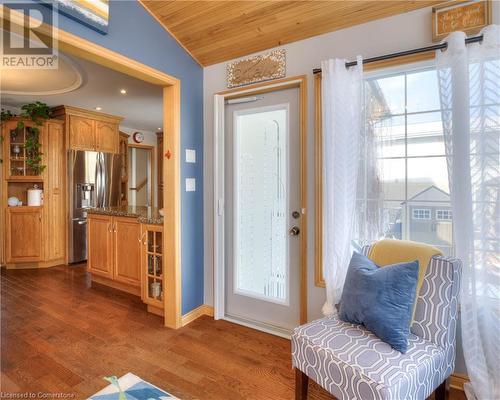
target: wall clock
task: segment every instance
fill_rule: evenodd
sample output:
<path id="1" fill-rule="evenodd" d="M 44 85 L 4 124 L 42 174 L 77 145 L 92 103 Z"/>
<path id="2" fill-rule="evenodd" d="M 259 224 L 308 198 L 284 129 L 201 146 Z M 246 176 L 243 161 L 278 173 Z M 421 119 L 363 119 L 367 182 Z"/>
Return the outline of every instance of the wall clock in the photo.
<path id="1" fill-rule="evenodd" d="M 133 135 L 133 140 L 137 143 L 142 143 L 144 140 L 144 134 L 140 132 L 135 132 Z"/>

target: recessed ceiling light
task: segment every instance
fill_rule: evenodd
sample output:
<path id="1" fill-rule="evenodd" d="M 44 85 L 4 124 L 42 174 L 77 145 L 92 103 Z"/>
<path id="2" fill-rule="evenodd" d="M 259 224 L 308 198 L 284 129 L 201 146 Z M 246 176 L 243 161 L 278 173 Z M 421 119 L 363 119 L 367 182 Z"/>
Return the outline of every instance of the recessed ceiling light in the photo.
<path id="1" fill-rule="evenodd" d="M 98 111 L 102 110 L 102 107 L 97 106 L 97 107 L 94 108 Z"/>
<path id="2" fill-rule="evenodd" d="M 122 94 L 126 94 L 127 93 L 126 89 L 121 89 L 120 92 Z"/>
<path id="3" fill-rule="evenodd" d="M 160 131 L 161 129 L 163 129 L 159 127 L 159 128 L 156 129 Z"/>

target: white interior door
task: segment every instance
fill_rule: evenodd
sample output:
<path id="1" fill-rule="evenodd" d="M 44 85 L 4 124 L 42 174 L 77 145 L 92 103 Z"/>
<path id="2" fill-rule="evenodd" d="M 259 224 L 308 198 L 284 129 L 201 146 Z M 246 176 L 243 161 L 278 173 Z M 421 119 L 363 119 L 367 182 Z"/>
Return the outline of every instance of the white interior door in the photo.
<path id="1" fill-rule="evenodd" d="M 225 116 L 225 252 L 225 318 L 280 334 L 288 334 L 299 322 L 300 296 L 300 222 L 301 215 L 300 202 L 300 147 L 298 89 L 288 89 L 259 95 L 256 100 L 226 105 Z"/>

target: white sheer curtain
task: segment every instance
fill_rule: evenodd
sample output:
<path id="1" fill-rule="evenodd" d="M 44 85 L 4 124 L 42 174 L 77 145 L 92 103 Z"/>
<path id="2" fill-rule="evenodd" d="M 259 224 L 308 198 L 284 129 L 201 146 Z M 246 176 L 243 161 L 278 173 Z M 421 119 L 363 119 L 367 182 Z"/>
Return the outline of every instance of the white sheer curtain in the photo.
<path id="1" fill-rule="evenodd" d="M 323 180 L 323 271 L 326 284 L 327 299 L 322 311 L 326 316 L 334 312 L 334 306 L 340 298 L 350 257 L 350 248 L 353 231 L 356 202 L 357 182 L 364 127 L 363 102 L 363 69 L 361 57 L 357 58 L 357 67 L 345 68 L 345 59 L 332 59 L 322 62 L 322 78 Z"/>
<path id="2" fill-rule="evenodd" d="M 500 31 L 498 26 L 493 25 L 483 29 L 483 43 L 465 45 L 465 33 L 455 32 L 446 39 L 448 46 L 447 50 L 436 54 L 439 81 L 443 123 L 453 215 L 453 227 L 456 256 L 464 262 L 461 298 L 461 321 L 464 353 L 467 370 L 472 384 L 465 388 L 468 399 L 492 400 L 500 398 L 500 207 L 500 175 L 499 171 L 500 145 Z"/>

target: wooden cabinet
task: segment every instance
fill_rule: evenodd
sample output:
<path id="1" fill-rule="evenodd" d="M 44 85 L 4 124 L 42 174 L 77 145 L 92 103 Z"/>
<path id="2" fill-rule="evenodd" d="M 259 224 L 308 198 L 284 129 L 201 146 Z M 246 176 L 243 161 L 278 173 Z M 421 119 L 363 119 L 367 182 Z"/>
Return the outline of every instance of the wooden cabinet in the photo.
<path id="1" fill-rule="evenodd" d="M 2 128 L 2 132 L 5 142 L 5 149 L 4 153 L 5 163 L 5 175 L 7 179 L 30 181 L 39 181 L 43 180 L 41 171 L 33 167 L 32 163 L 34 158 L 41 156 L 40 164 L 43 165 L 47 158 L 43 155 L 46 145 L 44 142 L 44 132 L 45 126 L 36 126 L 34 122 L 22 119 L 17 117 L 4 123 Z M 41 147 L 37 150 L 29 148 L 28 143 L 32 143 L 37 140 Z M 18 126 L 19 121 L 25 126 L 19 130 Z M 33 130 L 34 126 L 39 130 L 38 135 Z"/>
<path id="2" fill-rule="evenodd" d="M 164 307 L 164 286 L 165 288 L 163 265 L 163 225 L 143 225 L 142 228 L 142 276 L 142 288 L 141 292 L 142 300 L 149 305 L 148 310 L 154 313 L 161 314 Z"/>
<path id="3" fill-rule="evenodd" d="M 67 149 L 95 151 L 99 151 L 113 153 L 119 153 L 119 125 L 123 118 L 70 106 L 60 106 L 52 109 L 53 115 L 57 118 L 63 119 L 66 123 L 66 127 Z"/>
<path id="4" fill-rule="evenodd" d="M 7 242 L 6 244 L 7 262 L 37 262 L 43 260 L 42 235 L 42 225 L 43 207 L 30 207 L 24 206 L 22 207 L 11 207 L 6 209 L 6 232 Z"/>
<path id="5" fill-rule="evenodd" d="M 89 215 L 87 225 L 87 235 L 88 253 L 87 268 L 89 272 L 111 279 L 113 278 L 113 240 L 112 217 L 108 216 L 94 215 Z"/>
<path id="6" fill-rule="evenodd" d="M 99 121 L 95 121 L 96 126 L 95 130 L 96 138 L 96 150 L 104 152 L 117 153 L 119 152 L 119 134 L 118 125 L 113 123 Z"/>
<path id="7" fill-rule="evenodd" d="M 148 305 L 148 311 L 160 315 L 164 315 L 164 298 L 165 278 L 163 262 L 163 225 L 140 224 L 135 217 L 119 217 L 95 214 L 89 214 L 87 219 L 88 239 L 88 252 L 87 269 L 92 275 L 92 280 L 133 294 L 140 295 L 143 302 Z"/>
<path id="8" fill-rule="evenodd" d="M 116 217 L 114 220 L 113 232 L 114 236 L 114 279 L 118 281 L 136 286 L 141 286 L 141 225 L 133 218 L 120 218 Z"/>
<path id="9" fill-rule="evenodd" d="M 69 115 L 69 120 L 68 126 L 69 132 L 69 143 L 71 143 L 71 148 L 77 150 L 95 150 L 95 121 L 87 118 Z"/>
<path id="10" fill-rule="evenodd" d="M 1 261 L 9 268 L 31 268 L 46 267 L 65 263 L 66 254 L 66 196 L 65 185 L 66 179 L 64 133 L 64 122 L 50 118 L 38 127 L 38 140 L 41 145 L 38 151 L 41 156 L 41 160 L 36 167 L 28 158 L 36 155 L 29 147 L 26 140 L 32 140 L 35 133 L 29 130 L 34 126 L 33 122 L 16 117 L 2 124 L 2 134 L 5 139 L 3 147 L 3 178 L 1 182 L 0 198 L 2 218 L 0 230 L 0 246 L 5 250 Z M 43 204 L 39 206 L 28 206 L 27 191 L 35 185 L 43 191 Z M 22 207 L 9 207 L 7 200 L 11 197 L 15 197 L 22 202 Z M 19 121 L 23 122 L 25 128 L 15 129 Z"/>
<path id="11" fill-rule="evenodd" d="M 45 261 L 57 261 L 64 262 L 66 254 L 66 190 L 65 181 L 66 173 L 64 140 L 64 131 L 63 124 L 58 121 L 49 121 L 46 125 L 46 130 L 44 139 L 47 144 L 47 148 L 45 152 L 47 161 L 45 173 L 44 202 L 46 206 L 44 214 L 44 234 L 45 256 Z"/>
<path id="12" fill-rule="evenodd" d="M 141 284 L 141 226 L 135 218 L 106 216 L 106 215 L 89 214 L 87 227 L 88 231 L 88 254 L 87 267 L 89 272 L 122 283 L 140 288 Z"/>

